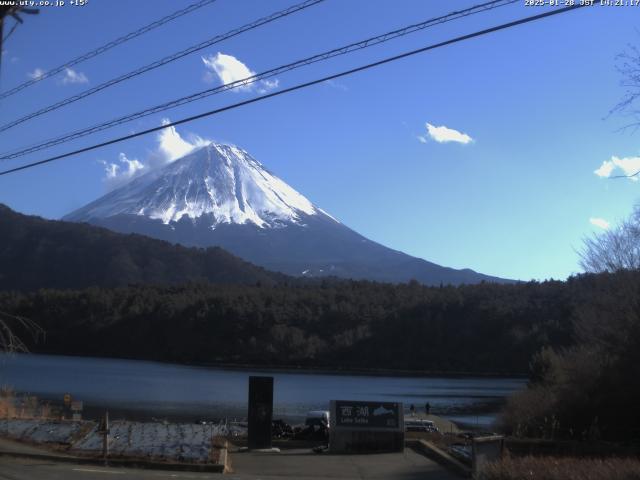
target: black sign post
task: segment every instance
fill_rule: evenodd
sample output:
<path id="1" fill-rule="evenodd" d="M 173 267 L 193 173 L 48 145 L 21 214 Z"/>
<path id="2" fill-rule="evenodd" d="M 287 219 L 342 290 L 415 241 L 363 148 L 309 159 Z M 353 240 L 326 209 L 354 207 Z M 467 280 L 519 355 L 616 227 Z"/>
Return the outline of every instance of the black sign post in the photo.
<path id="1" fill-rule="evenodd" d="M 251 376 L 249 380 L 248 432 L 248 445 L 249 449 L 271 449 L 272 445 L 272 425 L 273 403 L 273 377 Z"/>

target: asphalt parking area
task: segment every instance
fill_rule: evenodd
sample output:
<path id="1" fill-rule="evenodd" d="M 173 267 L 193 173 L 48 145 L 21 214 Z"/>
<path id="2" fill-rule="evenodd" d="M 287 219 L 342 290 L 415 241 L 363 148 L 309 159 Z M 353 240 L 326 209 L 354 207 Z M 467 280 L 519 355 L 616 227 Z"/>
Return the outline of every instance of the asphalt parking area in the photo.
<path id="1" fill-rule="evenodd" d="M 224 477 L 240 479 L 245 478 L 293 478 L 304 480 L 327 479 L 353 479 L 454 480 L 460 478 L 433 461 L 410 449 L 405 449 L 403 453 L 394 453 L 359 455 L 348 455 L 316 454 L 307 449 L 296 449 L 273 453 L 235 452 L 230 454 L 232 474 Z"/>

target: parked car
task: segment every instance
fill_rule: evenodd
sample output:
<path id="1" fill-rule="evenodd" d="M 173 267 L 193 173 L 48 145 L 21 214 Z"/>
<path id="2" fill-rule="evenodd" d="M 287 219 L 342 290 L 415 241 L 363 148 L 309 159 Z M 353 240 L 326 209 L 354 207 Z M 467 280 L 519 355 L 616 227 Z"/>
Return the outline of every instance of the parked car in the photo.
<path id="1" fill-rule="evenodd" d="M 405 419 L 405 431 L 410 432 L 439 432 L 434 422 L 429 420 L 421 419 Z"/>
<path id="2" fill-rule="evenodd" d="M 306 416 L 305 423 L 306 426 L 322 426 L 325 428 L 329 428 L 329 423 L 330 415 L 329 411 L 323 410 L 316 411 L 309 411 Z"/>

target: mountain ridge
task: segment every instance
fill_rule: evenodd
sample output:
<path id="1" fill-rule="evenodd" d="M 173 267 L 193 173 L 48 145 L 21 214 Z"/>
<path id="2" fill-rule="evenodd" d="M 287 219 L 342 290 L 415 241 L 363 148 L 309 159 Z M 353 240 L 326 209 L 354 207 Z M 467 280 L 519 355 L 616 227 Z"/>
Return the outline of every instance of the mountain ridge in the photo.
<path id="1" fill-rule="evenodd" d="M 93 225 L 45 219 L 21 214 L 0 203 L 0 290 L 34 290 L 42 288 L 84 288 L 93 286 L 115 287 L 139 284 L 175 285 L 191 282 L 201 282 L 252 285 L 259 284 L 272 285 L 294 280 L 282 274 L 271 272 L 251 264 L 217 247 L 198 249 L 170 244 L 164 241 L 137 234 L 126 235 Z"/>
<path id="2" fill-rule="evenodd" d="M 269 171 L 245 151 L 235 146 L 212 143 L 154 171 L 145 174 L 64 217 L 65 220 L 95 224 L 122 233 L 138 233 L 182 245 L 197 247 L 219 246 L 254 264 L 289 275 L 318 277 L 327 276 L 388 282 L 404 282 L 416 280 L 427 285 L 477 283 L 484 281 L 503 283 L 512 281 L 464 269 L 452 269 L 386 247 L 363 236 L 341 223 Z"/>

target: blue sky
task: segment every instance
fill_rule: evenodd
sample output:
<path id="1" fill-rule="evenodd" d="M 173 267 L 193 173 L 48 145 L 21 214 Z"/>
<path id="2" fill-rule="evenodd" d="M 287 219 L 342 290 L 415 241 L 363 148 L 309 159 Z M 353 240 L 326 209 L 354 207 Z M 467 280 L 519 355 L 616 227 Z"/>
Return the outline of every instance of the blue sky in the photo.
<path id="1" fill-rule="evenodd" d="M 443 265 L 518 279 L 563 278 L 580 271 L 576 252 L 584 237 L 602 229 L 590 222 L 614 224 L 629 214 L 636 199 L 640 182 L 602 178 L 593 172 L 607 162 L 600 174 L 638 166 L 640 133 L 619 130 L 630 118 L 607 114 L 623 95 L 615 58 L 631 43 L 640 44 L 640 7 L 596 7 L 569 13 L 422 54 L 372 70 L 181 126 L 176 133 L 189 142 L 196 136 L 239 145 L 316 204 L 358 232 L 385 245 Z M 252 31 L 0 134 L 0 150 L 7 151 L 219 84 L 219 74 L 232 75 L 238 62 L 256 72 L 477 3 L 472 1 L 330 0 Z M 295 3 L 281 0 L 221 0 L 80 65 L 71 72 L 41 82 L 0 102 L 0 120 L 2 124 L 203 40 Z M 85 7 L 43 7 L 40 16 L 28 16 L 4 45 L 0 89 L 5 90 L 26 80 L 39 69 L 46 70 L 190 3 L 164 0 L 90 0 Z M 105 165 L 120 164 L 120 175 L 127 166 L 121 156 L 148 165 L 159 152 L 157 133 L 127 142 L 0 178 L 0 201 L 19 211 L 56 219 L 105 193 L 113 182 L 106 178 Z M 525 7 L 524 2 L 435 27 L 380 46 L 278 76 L 277 89 L 544 10 L 550 7 Z M 3 162 L 8 167 L 160 124 L 164 118 L 177 119 L 255 96 L 258 88 L 226 93 L 17 160 Z"/>

